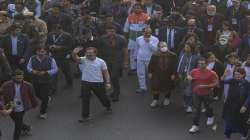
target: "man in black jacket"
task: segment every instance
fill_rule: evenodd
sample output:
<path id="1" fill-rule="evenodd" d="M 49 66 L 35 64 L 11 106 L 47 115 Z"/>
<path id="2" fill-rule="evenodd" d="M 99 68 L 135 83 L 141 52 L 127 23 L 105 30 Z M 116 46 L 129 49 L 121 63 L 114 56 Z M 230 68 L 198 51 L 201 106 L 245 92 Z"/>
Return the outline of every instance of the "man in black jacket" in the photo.
<path id="1" fill-rule="evenodd" d="M 58 66 L 62 71 L 65 77 L 66 81 L 66 88 L 72 87 L 73 83 L 70 66 L 70 62 L 68 58 L 70 52 L 73 48 L 73 41 L 72 36 L 68 33 L 64 32 L 60 25 L 59 24 L 55 24 L 52 29 L 53 29 L 51 33 L 49 33 L 47 40 L 47 46 L 49 47 L 49 51 L 50 51 L 52 55 L 55 59 L 58 65 Z"/>
<path id="2" fill-rule="evenodd" d="M 115 26 L 108 26 L 106 29 L 106 34 L 101 37 L 100 40 L 98 47 L 98 48 L 100 52 L 100 56 L 103 60 L 104 59 L 108 66 L 110 75 L 111 75 L 111 80 L 113 87 L 112 100 L 115 102 L 119 100 L 120 88 L 120 78 L 122 73 L 121 73 L 123 68 L 127 68 L 128 66 L 128 56 L 127 41 L 124 36 L 118 34 L 117 35 Z"/>
<path id="3" fill-rule="evenodd" d="M 20 28 L 15 24 L 14 24 L 8 28 L 9 33 L 2 41 L 0 45 L 4 51 L 12 69 L 14 70 L 16 69 L 20 69 L 25 70 L 25 60 L 27 60 L 29 56 L 29 49 L 28 51 L 29 45 L 29 38 L 24 34 L 20 32 Z"/>

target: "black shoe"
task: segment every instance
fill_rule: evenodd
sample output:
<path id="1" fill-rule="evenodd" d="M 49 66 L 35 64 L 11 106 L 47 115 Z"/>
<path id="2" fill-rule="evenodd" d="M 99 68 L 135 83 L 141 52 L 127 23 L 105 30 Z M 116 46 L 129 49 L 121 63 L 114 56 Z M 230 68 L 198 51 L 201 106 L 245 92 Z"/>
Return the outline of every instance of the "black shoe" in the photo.
<path id="1" fill-rule="evenodd" d="M 106 110 L 107 113 L 112 113 L 112 111 L 111 107 L 107 107 Z"/>
<path id="2" fill-rule="evenodd" d="M 73 84 L 68 84 L 64 86 L 64 89 L 71 89 L 73 86 Z"/>
<path id="3" fill-rule="evenodd" d="M 112 102 L 118 102 L 119 101 L 119 97 L 112 97 Z"/>
<path id="4" fill-rule="evenodd" d="M 147 91 L 144 89 L 140 89 L 140 88 L 136 90 L 136 93 L 141 94 L 145 94 Z"/>
<path id="5" fill-rule="evenodd" d="M 87 122 L 91 120 L 92 119 L 89 115 L 88 117 L 83 117 L 78 120 L 79 122 L 80 123 Z"/>
<path id="6" fill-rule="evenodd" d="M 132 75 L 136 75 L 136 70 L 130 70 L 129 72 L 128 70 L 128 75 L 131 76 Z"/>
<path id="7" fill-rule="evenodd" d="M 30 126 L 28 126 L 21 131 L 21 135 L 22 137 L 31 136 L 32 135 L 31 130 L 32 132 L 32 127 Z"/>

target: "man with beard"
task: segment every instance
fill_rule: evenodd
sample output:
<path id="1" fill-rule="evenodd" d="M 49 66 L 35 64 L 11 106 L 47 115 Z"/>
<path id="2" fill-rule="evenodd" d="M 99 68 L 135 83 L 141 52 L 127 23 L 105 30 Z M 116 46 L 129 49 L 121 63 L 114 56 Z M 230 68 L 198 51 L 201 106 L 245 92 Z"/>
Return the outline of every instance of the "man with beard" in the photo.
<path id="1" fill-rule="evenodd" d="M 9 62 L 12 69 L 12 70 L 19 69 L 25 70 L 25 60 L 27 60 L 29 55 L 29 49 L 28 51 L 29 45 L 29 39 L 25 34 L 21 33 L 21 30 L 18 25 L 14 24 L 8 28 L 8 30 L 9 34 L 3 38 L 3 39 L 0 46 L 1 46 Z"/>
<path id="2" fill-rule="evenodd" d="M 44 16 L 43 17 L 44 20 L 47 24 L 48 26 L 48 30 L 50 33 L 53 29 L 53 25 L 56 24 L 60 24 L 63 30 L 68 33 L 72 34 L 73 33 L 72 18 L 73 17 L 71 17 L 67 14 L 63 12 L 60 6 L 61 5 L 54 5 L 52 9 L 50 11 L 46 12 Z"/>
<path id="3" fill-rule="evenodd" d="M 188 80 L 192 81 L 192 82 L 193 102 L 195 110 L 194 113 L 193 123 L 192 127 L 189 131 L 189 133 L 195 133 L 199 131 L 199 125 L 200 121 L 201 109 L 203 103 L 206 109 L 206 114 L 208 118 L 207 121 L 207 125 L 213 125 L 214 121 L 213 108 L 212 110 L 211 104 L 213 92 L 213 88 L 217 86 L 218 84 L 218 77 L 216 73 L 215 72 L 208 69 L 207 68 L 206 62 L 205 58 L 200 58 L 198 61 L 198 68 L 193 69 L 190 74 L 187 77 Z"/>
<path id="4" fill-rule="evenodd" d="M 100 35 L 104 35 L 107 27 L 110 26 L 115 26 L 115 27 L 117 31 L 117 33 L 122 35 L 123 33 L 122 26 L 118 23 L 114 21 L 114 18 L 112 14 L 106 14 L 105 17 L 105 19 L 103 23 L 99 25 L 99 33 Z"/>
<path id="5" fill-rule="evenodd" d="M 58 66 L 62 71 L 64 75 L 66 80 L 66 84 L 65 88 L 71 88 L 73 85 L 73 81 L 71 73 L 70 64 L 69 58 L 68 60 L 67 57 L 72 49 L 73 47 L 73 40 L 71 35 L 63 31 L 62 27 L 58 24 L 54 24 L 52 29 L 53 29 L 51 33 L 49 33 L 47 40 L 47 44 L 52 55 L 55 59 L 58 65 Z"/>
<path id="6" fill-rule="evenodd" d="M 111 76 L 111 80 L 113 87 L 113 92 L 111 96 L 113 101 L 115 102 L 119 100 L 120 88 L 120 82 L 119 80 L 122 73 L 122 68 L 123 68 L 127 69 L 128 65 L 128 57 L 127 42 L 124 36 L 120 35 L 116 33 L 116 29 L 114 26 L 110 26 L 106 28 L 106 34 L 101 37 L 99 42 L 98 49 L 100 52 L 100 57 L 105 60 L 109 69 L 110 74 Z"/>
<path id="7" fill-rule="evenodd" d="M 164 25 L 160 28 L 159 35 L 159 40 L 162 41 L 166 42 L 167 44 L 168 49 L 173 52 L 177 53 L 179 49 L 178 46 L 180 41 L 183 36 L 180 31 L 182 30 L 180 28 L 175 26 L 175 21 L 170 17 L 166 18 L 163 19 Z"/>
<path id="8" fill-rule="evenodd" d="M 88 30 L 90 34 L 94 37 L 94 39 L 98 37 L 99 37 L 98 30 L 99 19 L 98 19 L 95 17 L 91 15 L 91 11 L 90 11 L 84 7 L 81 7 L 81 16 L 75 20 L 75 21 L 73 29 L 74 30 L 73 35 L 75 39 L 76 37 L 76 40 L 78 43 L 81 39 L 82 41 L 82 36 L 86 35 L 84 31 Z"/>
<path id="9" fill-rule="evenodd" d="M 36 50 L 36 55 L 32 56 L 29 61 L 27 65 L 27 69 L 30 74 L 31 74 L 32 82 L 36 92 L 37 97 L 41 100 L 40 113 L 40 118 L 43 119 L 47 119 L 47 109 L 49 97 L 49 92 L 50 94 L 52 87 L 51 89 L 52 81 L 52 76 L 57 73 L 58 69 L 55 61 L 54 58 L 48 56 L 47 53 L 46 49 L 40 46 Z"/>
<path id="10" fill-rule="evenodd" d="M 205 46 L 209 47 L 215 44 L 216 38 L 216 32 L 220 29 L 222 25 L 223 17 L 218 15 L 217 13 L 216 15 L 216 6 L 214 5 L 211 5 L 207 6 L 207 15 L 202 17 L 201 20 L 202 27 L 204 31 L 204 36 L 205 40 L 204 45 L 207 45 Z"/>
<path id="11" fill-rule="evenodd" d="M 160 94 L 165 94 L 165 98 L 163 104 L 165 106 L 169 105 L 170 101 L 170 96 L 175 86 L 174 83 L 175 78 L 176 80 L 177 70 L 177 55 L 170 51 L 169 52 L 166 42 L 160 42 L 159 45 L 159 53 L 156 54 L 152 56 L 149 64 L 148 71 L 148 76 L 151 81 L 151 89 L 153 93 L 153 101 L 150 106 L 155 107 L 160 104 L 159 103 Z"/>
<path id="12" fill-rule="evenodd" d="M 153 32 L 152 33 L 154 36 L 159 37 L 160 27 L 161 29 L 164 24 L 163 21 L 163 11 L 161 7 L 160 6 L 156 6 L 158 7 L 155 7 L 154 12 L 152 13 L 154 13 L 151 18 L 148 22 L 148 23 L 150 26 Z"/>
<path id="13" fill-rule="evenodd" d="M 8 81 L 4 83 L 1 87 L 4 100 L 5 103 L 8 104 L 14 103 L 14 107 L 13 110 L 10 115 L 11 118 L 15 124 L 14 134 L 13 136 L 13 140 L 19 140 L 21 134 L 29 134 L 31 130 L 31 126 L 25 124 L 23 121 L 25 113 L 31 109 L 36 107 L 37 105 L 37 101 L 35 97 L 35 94 L 33 86 L 29 83 L 23 80 L 24 78 L 24 72 L 18 69 L 14 72 L 14 75 L 13 80 Z"/>
<path id="14" fill-rule="evenodd" d="M 110 77 L 107 66 L 104 60 L 100 59 L 101 58 L 96 57 L 97 53 L 97 49 L 93 47 L 90 47 L 86 49 L 86 52 L 84 57 L 79 57 L 77 54 L 83 49 L 81 48 L 75 48 L 72 53 L 72 57 L 77 63 L 82 65 L 82 69 L 81 70 L 82 74 L 81 83 L 81 88 L 82 108 L 82 115 L 79 121 L 79 122 L 88 121 L 90 118 L 90 97 L 92 91 L 98 98 L 101 102 L 103 106 L 107 109 L 108 112 L 112 111 L 110 102 L 105 92 L 105 85 L 107 90 L 111 88 L 110 79 Z"/>

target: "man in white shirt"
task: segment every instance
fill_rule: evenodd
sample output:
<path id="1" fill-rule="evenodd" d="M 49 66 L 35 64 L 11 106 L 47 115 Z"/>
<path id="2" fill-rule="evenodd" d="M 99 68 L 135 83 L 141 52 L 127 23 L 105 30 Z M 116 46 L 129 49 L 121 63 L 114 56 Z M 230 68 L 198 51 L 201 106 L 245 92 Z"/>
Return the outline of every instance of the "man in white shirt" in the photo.
<path id="1" fill-rule="evenodd" d="M 107 66 L 104 60 L 100 59 L 101 58 L 96 57 L 97 53 L 97 49 L 93 47 L 88 47 L 87 49 L 86 47 L 86 52 L 84 57 L 79 57 L 77 54 L 83 49 L 81 48 L 75 48 L 72 53 L 72 57 L 77 63 L 81 64 L 81 74 L 82 72 L 81 84 L 82 96 L 81 94 L 82 100 L 82 118 L 78 121 L 81 122 L 90 120 L 89 113 L 90 95 L 92 91 L 95 94 L 101 102 L 103 106 L 105 106 L 108 112 L 111 112 L 111 105 L 109 100 L 106 94 L 105 87 L 106 85 L 106 89 L 110 89 L 111 87 L 110 81 L 110 77 Z M 106 84 L 105 86 L 104 81 L 103 76 L 105 79 Z"/>
<path id="2" fill-rule="evenodd" d="M 151 35 L 152 33 L 152 31 L 150 27 L 146 27 L 144 31 L 144 35 L 137 38 L 136 41 L 137 45 L 137 49 L 138 51 L 136 52 L 137 60 L 137 75 L 139 84 L 139 88 L 136 91 L 136 93 L 144 93 L 147 91 L 146 78 L 146 73 L 149 63 L 151 57 L 153 53 L 157 52 L 157 48 L 159 41 L 157 37 Z"/>

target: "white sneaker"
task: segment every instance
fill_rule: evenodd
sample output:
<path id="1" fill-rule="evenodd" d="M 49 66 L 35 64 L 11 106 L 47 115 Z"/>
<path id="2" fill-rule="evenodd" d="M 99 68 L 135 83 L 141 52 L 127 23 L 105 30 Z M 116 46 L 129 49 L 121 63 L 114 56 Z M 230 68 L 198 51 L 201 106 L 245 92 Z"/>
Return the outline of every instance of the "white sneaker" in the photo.
<path id="1" fill-rule="evenodd" d="M 218 95 L 217 97 L 216 95 L 213 99 L 216 101 L 220 100 L 219 99 Z"/>
<path id="2" fill-rule="evenodd" d="M 209 126 L 213 124 L 214 122 L 214 117 L 208 117 L 207 122 L 208 127 Z"/>
<path id="3" fill-rule="evenodd" d="M 195 125 L 192 125 L 191 129 L 189 129 L 189 133 L 195 133 L 199 131 L 199 126 Z"/>
<path id="4" fill-rule="evenodd" d="M 46 120 L 48 117 L 47 113 L 43 114 L 40 114 L 40 119 L 42 119 Z"/>
<path id="5" fill-rule="evenodd" d="M 170 100 L 167 98 L 165 98 L 163 104 L 164 106 L 168 106 L 170 104 Z"/>
<path id="6" fill-rule="evenodd" d="M 191 106 L 188 106 L 186 110 L 187 113 L 192 113 L 193 111 Z"/>
<path id="7" fill-rule="evenodd" d="M 206 108 L 202 108 L 202 113 L 205 113 L 206 112 Z"/>
<path id="8" fill-rule="evenodd" d="M 150 107 L 152 107 L 153 108 L 158 106 L 159 105 L 158 100 L 153 100 L 151 104 L 150 103 Z"/>
<path id="9" fill-rule="evenodd" d="M 247 137 L 243 136 L 241 136 L 241 140 L 247 140 Z"/>

